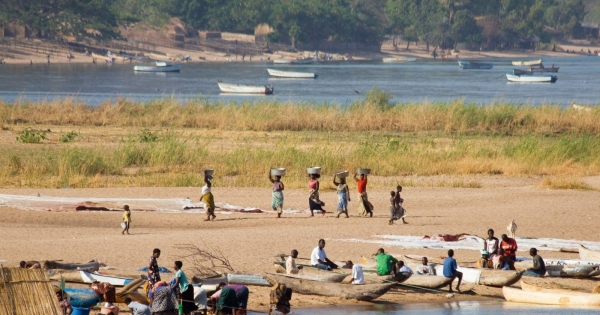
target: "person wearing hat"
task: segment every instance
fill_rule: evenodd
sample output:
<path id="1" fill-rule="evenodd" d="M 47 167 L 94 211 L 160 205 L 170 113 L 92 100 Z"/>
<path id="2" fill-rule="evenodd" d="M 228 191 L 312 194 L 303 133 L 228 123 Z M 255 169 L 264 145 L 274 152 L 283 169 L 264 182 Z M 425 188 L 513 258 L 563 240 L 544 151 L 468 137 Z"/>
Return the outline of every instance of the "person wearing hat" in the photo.
<path id="1" fill-rule="evenodd" d="M 493 268 L 493 263 L 491 259 L 490 258 L 489 252 L 485 250 L 481 250 L 481 257 L 477 262 L 477 268 L 480 269 L 484 269 Z"/>

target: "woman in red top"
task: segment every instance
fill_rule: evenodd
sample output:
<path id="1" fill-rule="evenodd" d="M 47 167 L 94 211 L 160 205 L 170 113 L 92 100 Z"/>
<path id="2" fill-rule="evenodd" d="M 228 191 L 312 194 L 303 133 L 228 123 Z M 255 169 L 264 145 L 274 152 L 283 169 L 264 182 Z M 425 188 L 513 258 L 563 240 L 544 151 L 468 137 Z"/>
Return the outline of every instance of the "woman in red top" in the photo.
<path id="1" fill-rule="evenodd" d="M 369 203 L 366 189 L 367 185 L 367 174 L 359 174 L 355 173 L 354 178 L 357 183 L 358 193 L 358 209 L 359 215 L 364 216 L 368 214 L 373 217 L 372 206 L 370 202 Z"/>
<path id="2" fill-rule="evenodd" d="M 324 202 L 320 201 L 319 196 L 319 183 L 318 179 L 320 176 L 320 174 L 309 174 L 310 181 L 309 184 L 310 193 L 309 198 L 309 205 L 311 214 L 310 217 L 314 217 L 314 210 L 319 210 L 322 212 L 322 216 L 324 216 L 326 212 L 322 207 L 325 205 Z"/>

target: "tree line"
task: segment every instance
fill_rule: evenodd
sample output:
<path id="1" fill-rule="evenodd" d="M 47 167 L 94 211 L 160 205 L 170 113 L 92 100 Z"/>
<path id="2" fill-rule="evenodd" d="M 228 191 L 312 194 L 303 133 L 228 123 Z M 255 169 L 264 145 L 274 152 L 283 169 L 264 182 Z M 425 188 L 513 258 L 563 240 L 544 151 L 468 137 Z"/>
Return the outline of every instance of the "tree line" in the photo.
<path id="1" fill-rule="evenodd" d="M 266 37 L 270 42 L 312 43 L 330 39 L 342 42 L 352 42 L 379 45 L 388 35 L 409 42 L 423 41 L 429 46 L 448 48 L 458 43 L 466 43 L 470 45 L 485 45 L 492 48 L 504 45 L 516 44 L 535 35 L 543 42 L 550 42 L 551 36 L 548 28 L 560 32 L 567 38 L 577 36 L 586 15 L 600 18 L 600 4 L 587 0 L 118 0 L 2 0 L 0 4 L 0 23 L 17 22 L 26 25 L 39 36 L 54 33 L 79 36 L 101 36 L 108 39 L 118 37 L 118 25 L 127 25 L 138 22 L 159 26 L 172 17 L 178 17 L 197 29 L 246 33 L 252 33 L 257 25 L 267 23 L 275 30 Z"/>

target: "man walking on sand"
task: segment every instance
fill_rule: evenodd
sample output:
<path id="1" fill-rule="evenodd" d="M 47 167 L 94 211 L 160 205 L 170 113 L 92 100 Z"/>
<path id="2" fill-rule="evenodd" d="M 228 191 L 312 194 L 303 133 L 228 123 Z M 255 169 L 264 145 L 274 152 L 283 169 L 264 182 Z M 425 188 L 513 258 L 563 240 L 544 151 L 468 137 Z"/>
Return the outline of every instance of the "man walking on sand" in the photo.
<path id="1" fill-rule="evenodd" d="M 122 234 L 125 234 L 125 231 L 128 235 L 130 234 L 129 231 L 131 220 L 131 212 L 128 205 L 124 205 L 123 210 L 124 208 L 123 219 L 123 224 L 122 222 L 123 229 Z"/>
<path id="2" fill-rule="evenodd" d="M 448 257 L 445 258 L 443 264 L 443 275 L 447 278 L 452 278 L 449 287 L 449 292 L 453 292 L 452 287 L 452 282 L 456 278 L 458 278 L 458 283 L 456 289 L 460 294 L 460 287 L 462 280 L 463 274 L 457 270 L 457 264 L 455 259 L 453 258 L 454 252 L 451 248 L 448 252 Z"/>

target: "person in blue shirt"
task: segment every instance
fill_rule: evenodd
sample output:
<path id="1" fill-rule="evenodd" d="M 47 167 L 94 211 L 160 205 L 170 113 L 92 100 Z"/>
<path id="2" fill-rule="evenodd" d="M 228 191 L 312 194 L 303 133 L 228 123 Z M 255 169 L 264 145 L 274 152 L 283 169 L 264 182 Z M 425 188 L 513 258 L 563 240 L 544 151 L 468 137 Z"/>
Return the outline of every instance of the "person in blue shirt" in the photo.
<path id="1" fill-rule="evenodd" d="M 453 258 L 454 252 L 451 248 L 448 252 L 448 257 L 445 258 L 443 264 L 443 275 L 448 278 L 452 278 L 453 282 L 455 278 L 458 278 L 458 283 L 456 289 L 460 294 L 460 286 L 462 279 L 463 274 L 457 270 L 457 264 L 455 259 Z M 449 292 L 453 292 L 452 287 L 452 283 L 451 281 L 449 288 Z"/>

